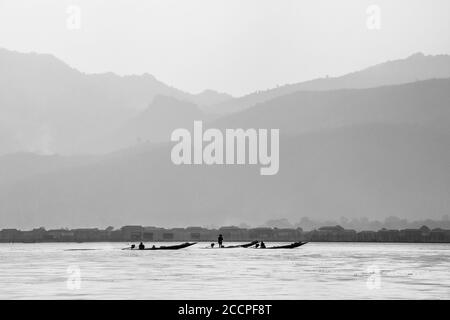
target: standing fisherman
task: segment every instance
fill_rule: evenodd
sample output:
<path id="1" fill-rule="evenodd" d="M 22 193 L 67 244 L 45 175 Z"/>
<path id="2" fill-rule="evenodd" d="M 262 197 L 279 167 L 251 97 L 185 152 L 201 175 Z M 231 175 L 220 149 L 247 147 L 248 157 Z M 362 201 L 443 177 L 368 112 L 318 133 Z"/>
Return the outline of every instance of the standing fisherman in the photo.
<path id="1" fill-rule="evenodd" d="M 223 246 L 223 238 L 222 234 L 219 234 L 218 240 L 219 248 L 222 248 Z"/>

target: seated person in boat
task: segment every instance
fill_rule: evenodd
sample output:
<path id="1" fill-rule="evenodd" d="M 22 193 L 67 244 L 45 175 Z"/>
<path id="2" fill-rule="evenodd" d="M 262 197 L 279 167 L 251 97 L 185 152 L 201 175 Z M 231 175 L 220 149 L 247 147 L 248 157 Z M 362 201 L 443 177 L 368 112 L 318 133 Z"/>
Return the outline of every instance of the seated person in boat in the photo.
<path id="1" fill-rule="evenodd" d="M 264 242 L 262 241 L 261 240 L 260 248 L 266 248 L 266 246 Z"/>
<path id="2" fill-rule="evenodd" d="M 139 245 L 139 250 L 144 250 L 145 249 L 145 245 L 141 242 Z"/>

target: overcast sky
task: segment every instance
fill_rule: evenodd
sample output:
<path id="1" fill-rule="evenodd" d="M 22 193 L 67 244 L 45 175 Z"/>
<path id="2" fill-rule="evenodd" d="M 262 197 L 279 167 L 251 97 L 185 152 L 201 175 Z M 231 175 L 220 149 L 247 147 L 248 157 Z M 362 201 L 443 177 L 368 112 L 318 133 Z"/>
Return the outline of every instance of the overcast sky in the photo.
<path id="1" fill-rule="evenodd" d="M 166 83 L 186 91 L 196 93 L 208 88 L 239 95 L 288 83 L 297 82 L 327 75 L 335 76 L 388 60 L 402 58 L 419 51 L 429 54 L 450 53 L 450 1 L 446 0 L 307 0 L 127 0 L 0 0 L 0 47 L 19 51 L 51 53 L 81 71 L 90 73 L 110 71 L 120 74 L 136 74 L 149 73 Z M 380 9 L 380 29 L 371 30 L 367 26 L 367 8 L 375 3 Z M 68 8 L 71 4 L 81 8 L 81 29 L 67 28 Z"/>

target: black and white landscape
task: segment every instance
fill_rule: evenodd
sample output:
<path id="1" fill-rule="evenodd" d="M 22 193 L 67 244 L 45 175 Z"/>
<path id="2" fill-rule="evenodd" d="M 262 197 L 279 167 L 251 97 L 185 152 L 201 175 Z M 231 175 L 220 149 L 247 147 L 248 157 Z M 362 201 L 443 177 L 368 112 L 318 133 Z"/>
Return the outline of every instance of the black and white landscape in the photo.
<path id="1" fill-rule="evenodd" d="M 173 298 L 174 291 L 182 298 L 222 299 L 213 286 L 221 286 L 230 297 L 242 298 L 247 288 L 254 291 L 253 299 L 292 298 L 379 298 L 448 298 L 448 280 L 450 192 L 450 5 L 449 1 L 347 1 L 239 0 L 65 1 L 0 0 L 0 255 L 5 253 L 4 279 L 20 279 L 3 282 L 9 293 L 0 296 L 13 299 L 69 297 L 108 298 Z M 173 132 L 181 127 L 195 133 L 195 122 L 201 121 L 204 129 L 224 133 L 233 129 L 279 130 L 279 169 L 272 175 L 261 175 L 259 164 L 175 164 L 171 156 L 174 145 Z M 218 233 L 211 239 L 204 234 L 238 229 L 246 230 L 240 241 L 253 234 L 252 228 L 268 228 L 297 237 L 293 256 L 283 251 L 279 256 L 232 245 L 227 261 L 197 277 L 198 271 L 219 259 L 202 249 L 217 240 Z M 135 272 L 139 285 L 129 283 L 129 264 L 136 251 L 124 251 L 134 242 L 179 239 L 163 230 L 171 230 L 201 244 L 183 247 L 185 254 L 147 258 L 139 256 Z M 352 242 L 354 238 L 339 238 L 337 233 L 358 235 L 362 242 L 378 242 L 372 232 L 404 232 L 395 242 L 441 242 L 437 244 L 326 243 L 327 239 Z M 71 229 L 108 234 L 101 244 L 80 244 L 73 253 L 61 253 L 70 246 L 63 242 L 75 236 Z M 400 276 L 406 287 L 397 286 L 395 280 L 373 286 L 359 280 L 371 273 Z M 73 287 L 51 280 L 44 274 L 67 274 L 86 274 L 86 281 Z M 32 274 L 43 274 L 43 285 L 20 266 L 36 260 Z M 20 230 L 31 230 L 41 238 L 15 238 Z M 108 265 L 100 276 L 88 262 Z M 164 287 L 145 278 L 150 271 L 152 279 L 168 281 Z M 333 235 L 314 242 L 316 231 Z M 325 282 L 321 271 L 328 267 L 333 270 Z M 36 251 L 31 245 L 16 242 L 43 242 Z M 424 274 L 410 272 L 416 261 Z M 116 291 L 111 278 L 127 290 Z M 347 269 L 350 283 L 340 279 Z M 207 287 L 194 294 L 189 288 Z M 229 273 L 232 280 L 219 277 Z M 244 151 L 250 160 L 250 147 Z M 104 263 L 102 253 L 111 259 Z"/>
<path id="2" fill-rule="evenodd" d="M 257 225 L 273 218 L 285 218 L 297 222 L 303 215 L 318 218 L 360 217 L 381 218 L 396 216 L 413 219 L 442 217 L 450 207 L 450 56 L 415 54 L 403 59 L 386 62 L 344 75 L 293 84 L 236 98 L 211 91 L 193 95 L 168 86 L 149 75 L 123 77 L 113 74 L 83 74 L 51 55 L 22 53 L 1 49 L 1 99 L 2 127 L 0 201 L 2 221 L 5 225 L 28 228 L 40 225 L 55 226 L 123 225 L 136 223 L 171 226 L 176 225 L 238 224 L 245 221 Z M 186 166 L 176 167 L 170 160 L 170 133 L 177 128 L 192 128 L 193 120 L 204 120 L 207 126 L 218 128 L 279 128 L 281 133 L 280 173 L 272 177 L 261 177 L 254 166 Z"/>

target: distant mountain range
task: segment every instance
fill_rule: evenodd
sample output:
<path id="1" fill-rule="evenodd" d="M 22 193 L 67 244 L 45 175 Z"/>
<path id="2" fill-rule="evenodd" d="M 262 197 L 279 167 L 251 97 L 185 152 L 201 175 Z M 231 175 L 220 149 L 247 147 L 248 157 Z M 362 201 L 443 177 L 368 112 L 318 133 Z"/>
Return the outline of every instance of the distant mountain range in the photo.
<path id="1" fill-rule="evenodd" d="M 207 125 L 220 128 L 279 128 L 282 134 L 280 144 L 280 172 L 274 176 L 259 176 L 259 166 L 174 166 L 170 160 L 170 144 L 143 143 L 119 152 L 82 160 L 77 164 L 57 160 L 56 164 L 48 164 L 56 158 L 41 156 L 40 161 L 27 162 L 39 164 L 40 168 L 18 173 L 21 179 L 8 176 L 9 182 L 0 185 L 0 221 L 7 226 L 29 227 L 41 225 L 48 226 L 71 226 L 141 224 L 145 225 L 182 226 L 197 224 L 236 224 L 242 222 L 257 225 L 274 218 L 285 218 L 296 222 L 303 216 L 325 219 L 366 216 L 374 219 L 395 216 L 414 219 L 442 217 L 450 211 L 450 79 L 441 79 L 363 89 L 346 89 L 315 92 L 297 92 L 273 99 L 241 112 L 209 121 Z M 175 115 L 180 107 L 188 111 L 181 121 L 202 115 L 194 105 L 169 98 L 156 98 L 151 106 L 129 122 L 131 127 L 124 127 L 125 132 L 146 130 L 145 123 L 156 123 L 152 115 L 157 114 L 166 119 Z M 13 154 L 8 162 L 11 171 L 15 163 Z M 169 102 L 177 105 L 175 111 L 166 106 Z M 161 130 L 167 130 L 164 124 Z"/>
<path id="2" fill-rule="evenodd" d="M 120 127 L 109 134 L 97 140 L 90 141 L 90 150 L 87 145 L 83 148 L 94 153 L 104 153 L 129 147 L 133 147 L 143 143 L 151 143 L 156 144 L 169 141 L 170 135 L 174 129 L 191 126 L 194 120 L 210 120 L 218 117 L 209 113 L 205 113 L 195 104 L 164 95 L 157 95 L 148 107 L 131 118 Z"/>
<path id="3" fill-rule="evenodd" d="M 170 226 L 239 224 L 243 221 L 255 226 L 271 219 L 286 218 L 294 222 L 304 215 L 319 219 L 366 216 L 374 219 L 392 216 L 414 219 L 442 217 L 450 211 L 450 55 L 428 56 L 416 54 L 402 60 L 391 61 L 340 77 L 319 79 L 281 87 L 236 98 L 209 90 L 193 95 L 168 86 L 147 74 L 139 76 L 119 76 L 111 73 L 90 75 L 79 72 L 50 55 L 20 53 L 0 49 L 0 227 L 68 227 L 136 224 Z M 170 160 L 170 132 L 179 126 L 191 129 L 194 120 L 205 120 L 205 127 L 226 128 L 280 128 L 280 172 L 274 176 L 260 176 L 258 166 L 175 166 Z"/>
<path id="4" fill-rule="evenodd" d="M 108 134 L 121 127 L 138 113 L 146 108 L 157 95 L 163 95 L 196 104 L 203 107 L 228 100 L 232 96 L 208 90 L 196 95 L 190 94 L 166 85 L 148 74 L 127 76 L 119 76 L 112 73 L 96 74 L 84 74 L 74 69 L 51 55 L 31 53 L 22 53 L 0 49 L 0 134 L 0 155 L 10 152 L 27 151 L 45 153 L 82 153 L 91 150 L 84 150 L 84 145 L 89 145 L 92 139 L 96 139 Z"/>
<path id="5" fill-rule="evenodd" d="M 96 74 L 85 74 L 74 69 L 51 55 L 31 53 L 20 53 L 0 48 L 0 155 L 13 152 L 34 152 L 44 154 L 62 154 L 99 153 L 109 152 L 144 141 L 156 143 L 169 139 L 168 132 L 172 128 L 188 124 L 193 117 L 209 120 L 228 114 L 241 111 L 253 106 L 271 101 L 276 98 L 295 99 L 287 95 L 302 91 L 327 91 L 345 88 L 367 88 L 399 84 L 431 79 L 450 78 L 450 55 L 429 56 L 415 54 L 405 59 L 387 62 L 339 77 L 318 79 L 271 89 L 236 98 L 224 93 L 207 90 L 198 94 L 190 94 L 164 84 L 148 74 L 127 76 L 119 76 L 112 73 Z M 315 98 L 314 93 L 304 93 L 299 103 L 305 104 L 307 99 L 324 99 L 328 98 Z M 166 95 L 167 99 L 153 99 Z M 332 107 L 332 101 L 327 102 Z M 331 93 L 329 99 L 333 98 Z"/>
<path id="6" fill-rule="evenodd" d="M 169 226 L 207 225 L 213 223 L 224 225 L 235 224 L 244 221 L 250 224 L 258 225 L 269 219 L 284 217 L 297 222 L 303 215 L 320 219 L 330 219 L 342 217 L 368 217 L 378 219 L 394 215 L 410 219 L 442 217 L 450 206 L 450 173 L 448 165 L 450 161 L 449 137 L 417 126 L 403 125 L 365 125 L 281 138 L 280 171 L 276 176 L 260 176 L 258 166 L 174 166 L 169 159 L 170 147 L 161 146 L 142 153 L 124 154 L 118 157 L 99 159 L 97 162 L 30 176 L 17 182 L 0 186 L 0 218 L 3 226 L 29 228 L 42 225 L 49 227 L 66 226 L 100 226 L 134 224 Z"/>
<path id="7" fill-rule="evenodd" d="M 441 79 L 439 80 L 428 80 L 399 85 L 395 85 L 364 89 L 348 89 L 324 91 L 300 91 L 273 99 L 241 112 L 222 117 L 210 124 L 212 127 L 225 128 L 279 128 L 283 134 L 295 134 L 354 125 L 369 124 L 404 124 L 419 125 L 450 134 L 450 79 Z"/>
<path id="8" fill-rule="evenodd" d="M 416 53 L 404 59 L 389 61 L 338 77 L 327 77 L 283 86 L 263 91 L 259 91 L 242 97 L 222 102 L 210 108 L 218 112 L 235 112 L 275 98 L 299 91 L 321 91 L 341 89 L 370 88 L 381 86 L 400 84 L 430 79 L 450 78 L 450 55 L 425 55 L 421 53 Z"/>

